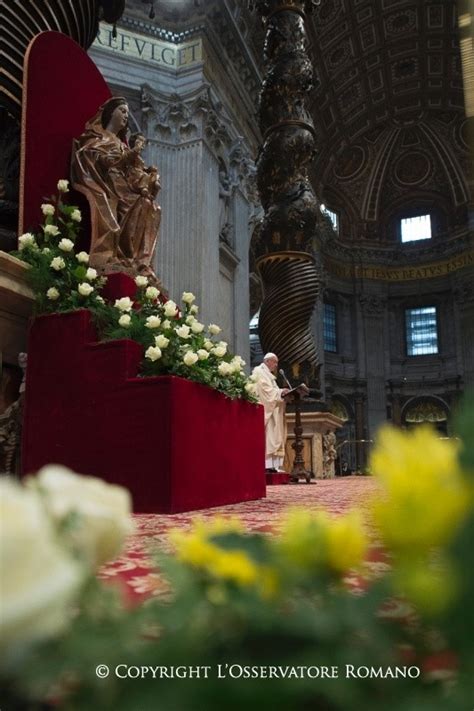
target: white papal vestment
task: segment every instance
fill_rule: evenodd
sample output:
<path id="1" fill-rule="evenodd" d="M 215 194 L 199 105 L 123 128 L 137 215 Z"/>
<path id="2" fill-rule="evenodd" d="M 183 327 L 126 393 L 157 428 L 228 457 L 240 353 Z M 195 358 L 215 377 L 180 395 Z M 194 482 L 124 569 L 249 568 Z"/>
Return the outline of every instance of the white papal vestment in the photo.
<path id="1" fill-rule="evenodd" d="M 264 407 L 265 416 L 266 468 L 274 468 L 278 469 L 282 466 L 285 453 L 286 433 L 286 428 L 285 411 L 286 403 L 276 382 L 276 378 L 266 364 L 263 363 L 253 369 L 253 373 L 257 379 L 256 383 L 257 395 L 259 401 Z"/>

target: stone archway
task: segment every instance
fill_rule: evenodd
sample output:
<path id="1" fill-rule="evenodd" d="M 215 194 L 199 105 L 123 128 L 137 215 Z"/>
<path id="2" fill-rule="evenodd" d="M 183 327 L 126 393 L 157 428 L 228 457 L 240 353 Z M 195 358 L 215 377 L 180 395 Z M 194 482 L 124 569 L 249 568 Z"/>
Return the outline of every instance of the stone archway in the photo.
<path id="1" fill-rule="evenodd" d="M 410 399 L 404 406 L 402 412 L 402 426 L 409 429 L 417 426 L 421 424 L 430 424 L 435 427 L 438 432 L 443 435 L 448 435 L 448 425 L 450 410 L 446 402 L 440 398 L 435 396 L 422 396 Z"/>

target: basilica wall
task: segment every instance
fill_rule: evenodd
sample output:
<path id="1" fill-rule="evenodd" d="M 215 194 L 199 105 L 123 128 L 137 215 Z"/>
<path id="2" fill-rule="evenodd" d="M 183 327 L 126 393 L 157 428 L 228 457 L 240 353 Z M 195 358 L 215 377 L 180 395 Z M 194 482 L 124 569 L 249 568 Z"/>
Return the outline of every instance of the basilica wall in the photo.
<path id="1" fill-rule="evenodd" d="M 117 26 L 115 38 L 112 26 L 102 24 L 90 53 L 114 93 L 128 98 L 132 116 L 130 122 L 131 130 L 140 130 L 147 136 L 146 162 L 158 166 L 162 187 L 158 200 L 162 209 L 162 220 L 156 256 L 156 270 L 173 299 L 179 299 L 183 290 L 195 293 L 202 321 L 218 323 L 222 328 L 222 336 L 234 351 L 249 359 L 248 319 L 249 310 L 248 269 L 251 217 L 255 211 L 254 160 L 258 143 L 258 133 L 253 116 L 260 78 L 257 67 L 245 47 L 244 38 L 231 12 L 209 13 L 199 22 L 187 14 L 187 23 L 167 23 L 182 28 L 177 32 L 150 22 L 142 3 L 130 3 Z"/>

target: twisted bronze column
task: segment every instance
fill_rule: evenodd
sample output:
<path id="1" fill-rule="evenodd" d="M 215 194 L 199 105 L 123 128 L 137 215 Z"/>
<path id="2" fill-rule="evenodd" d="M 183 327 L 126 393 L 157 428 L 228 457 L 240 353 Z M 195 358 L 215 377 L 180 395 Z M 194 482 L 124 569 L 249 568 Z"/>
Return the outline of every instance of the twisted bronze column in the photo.
<path id="1" fill-rule="evenodd" d="M 260 312 L 259 329 L 263 351 L 274 351 L 295 376 L 318 388 L 319 359 L 310 329 L 310 320 L 319 291 L 319 281 L 313 254 L 313 242 L 315 237 L 318 203 L 308 177 L 309 164 L 315 153 L 315 132 L 312 120 L 305 106 L 306 96 L 313 87 L 313 68 L 306 49 L 305 13 L 312 10 L 316 0 L 254 0 L 251 4 L 260 14 L 265 25 L 265 53 L 266 71 L 260 98 L 259 119 L 263 142 L 257 162 L 258 187 L 265 213 L 259 240 L 256 246 L 257 264 L 264 285 L 264 299 Z"/>

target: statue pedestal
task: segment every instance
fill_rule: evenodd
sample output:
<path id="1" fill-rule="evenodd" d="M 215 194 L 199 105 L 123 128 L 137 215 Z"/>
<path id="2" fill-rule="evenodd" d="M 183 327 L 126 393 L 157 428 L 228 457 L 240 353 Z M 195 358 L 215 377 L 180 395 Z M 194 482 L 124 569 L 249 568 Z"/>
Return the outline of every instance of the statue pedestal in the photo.
<path id="1" fill-rule="evenodd" d="M 172 376 L 138 378 L 137 374 L 142 356 L 142 346 L 128 339 L 98 343 L 88 310 L 37 317 L 30 329 L 22 452 L 23 472 L 30 473 L 51 462 L 62 464 L 80 473 L 93 475 L 131 490 L 135 513 L 177 513 L 266 497 L 264 468 L 265 446 L 263 407 L 244 401 L 227 399 L 223 394 L 197 383 Z"/>
<path id="2" fill-rule="evenodd" d="M 17 365 L 19 353 L 26 350 L 27 331 L 29 318 L 32 312 L 34 297 L 33 293 L 28 285 L 26 277 L 28 269 L 24 262 L 0 250 L 0 352 L 4 363 Z"/>
<path id="3" fill-rule="evenodd" d="M 342 419 L 328 412 L 305 412 L 301 413 L 301 422 L 303 429 L 302 437 L 304 446 L 302 454 L 304 459 L 305 467 L 314 473 L 316 479 L 327 478 L 333 478 L 335 474 L 334 460 L 325 467 L 323 436 L 329 432 L 334 432 L 345 424 Z M 287 431 L 286 454 L 284 464 L 284 469 L 291 471 L 294 455 L 294 451 L 291 446 L 295 439 L 293 431 L 295 423 L 295 413 L 286 413 Z"/>
<path id="4" fill-rule="evenodd" d="M 0 415 L 13 402 L 17 399 L 21 376 L 21 371 L 18 365 L 18 354 L 26 351 L 28 323 L 32 311 L 34 300 L 33 293 L 28 285 L 26 277 L 28 268 L 22 261 L 0 250 Z"/>

